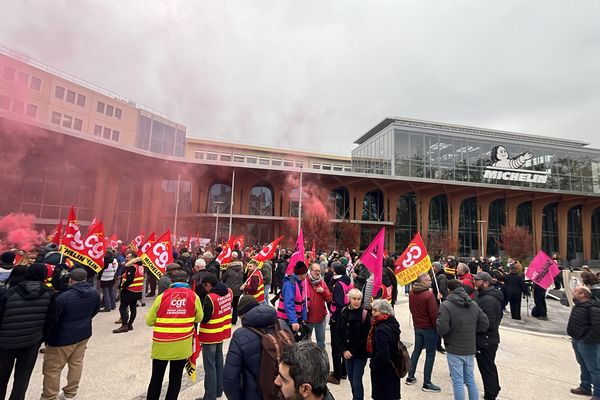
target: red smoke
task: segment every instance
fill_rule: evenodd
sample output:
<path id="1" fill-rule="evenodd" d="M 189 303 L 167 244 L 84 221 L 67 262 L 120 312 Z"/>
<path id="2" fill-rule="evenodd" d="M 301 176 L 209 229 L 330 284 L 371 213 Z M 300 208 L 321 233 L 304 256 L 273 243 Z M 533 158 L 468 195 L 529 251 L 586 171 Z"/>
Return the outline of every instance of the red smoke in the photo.
<path id="1" fill-rule="evenodd" d="M 35 218 L 33 215 L 17 214 L 12 213 L 4 217 L 0 218 L 0 233 L 3 238 L 0 247 L 9 248 L 13 247 L 27 251 L 30 251 L 37 244 L 41 242 L 41 234 L 33 229 Z"/>

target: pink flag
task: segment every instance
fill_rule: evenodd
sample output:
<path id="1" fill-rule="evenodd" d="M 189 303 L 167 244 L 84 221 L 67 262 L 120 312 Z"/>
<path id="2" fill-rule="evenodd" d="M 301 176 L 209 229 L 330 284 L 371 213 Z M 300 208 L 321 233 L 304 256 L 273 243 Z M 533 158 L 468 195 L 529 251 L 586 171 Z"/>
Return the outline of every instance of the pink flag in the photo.
<path id="1" fill-rule="evenodd" d="M 295 251 L 290 258 L 288 264 L 286 274 L 290 275 L 294 272 L 294 267 L 298 261 L 304 261 L 304 255 L 305 251 L 304 246 L 304 242 L 302 229 L 301 228 L 298 236 L 296 244 Z"/>
<path id="2" fill-rule="evenodd" d="M 374 277 L 374 281 L 372 294 L 374 297 L 381 288 L 382 280 L 382 271 L 384 252 L 384 248 L 385 228 L 382 228 L 363 254 L 360 259 L 367 269 L 373 273 Z"/>
<path id="3" fill-rule="evenodd" d="M 553 282 L 555 276 L 560 273 L 558 266 L 546 253 L 540 250 L 531 262 L 525 274 L 529 279 L 544 289 L 548 289 Z"/>

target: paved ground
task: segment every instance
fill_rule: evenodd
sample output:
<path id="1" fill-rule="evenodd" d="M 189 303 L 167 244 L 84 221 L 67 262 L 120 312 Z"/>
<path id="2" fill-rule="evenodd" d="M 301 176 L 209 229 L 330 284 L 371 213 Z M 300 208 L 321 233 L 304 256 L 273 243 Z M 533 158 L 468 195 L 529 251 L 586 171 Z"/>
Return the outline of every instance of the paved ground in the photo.
<path id="1" fill-rule="evenodd" d="M 573 355 L 569 339 L 564 333 L 569 309 L 556 302 L 548 300 L 550 321 L 541 321 L 526 317 L 525 302 L 523 302 L 523 322 L 514 321 L 505 316 L 501 333 L 501 343 L 497 357 L 502 389 L 500 399 L 524 400 L 529 399 L 544 399 L 557 400 L 582 398 L 570 394 L 569 389 L 578 386 L 579 369 Z M 99 314 L 94 321 L 94 334 L 89 343 L 84 364 L 84 374 L 80 387 L 78 400 L 119 399 L 144 399 L 150 376 L 150 360 L 151 328 L 143 325 L 141 320 L 136 324 L 133 332 L 116 335 L 110 332 L 117 326 L 113 323 L 118 317 L 117 312 Z M 402 385 L 402 399 L 452 399 L 452 391 L 445 356 L 437 352 L 432 381 L 443 389 L 440 394 L 421 392 L 424 352 L 417 371 L 418 383 L 412 386 Z M 409 319 L 407 298 L 402 294 L 395 313 L 401 324 L 403 341 L 414 342 L 412 323 Z M 203 372 L 200 364 L 198 373 L 200 381 L 194 385 L 185 377 L 180 399 L 185 400 L 195 399 L 203 394 L 202 376 Z M 29 386 L 28 399 L 39 399 L 42 382 L 41 368 L 43 355 L 40 355 Z M 340 385 L 330 385 L 336 399 L 351 399 L 350 386 L 346 380 Z M 367 366 L 364 381 L 366 398 L 370 398 L 370 385 L 369 370 Z M 139 308 L 139 316 L 143 318 L 147 308 Z M 557 332 L 561 335 L 536 332 L 540 331 Z M 481 381 L 477 372 L 478 385 L 482 389 Z"/>

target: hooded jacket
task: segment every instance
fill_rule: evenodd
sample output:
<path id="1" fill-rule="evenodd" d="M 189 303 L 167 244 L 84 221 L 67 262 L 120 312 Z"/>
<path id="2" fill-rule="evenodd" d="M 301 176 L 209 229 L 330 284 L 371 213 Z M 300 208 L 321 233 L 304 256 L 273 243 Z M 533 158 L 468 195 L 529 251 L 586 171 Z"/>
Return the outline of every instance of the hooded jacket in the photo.
<path id="1" fill-rule="evenodd" d="M 436 300 L 432 292 L 428 287 L 419 282 L 415 282 L 409 294 L 409 307 L 414 324 L 415 329 L 436 329 L 436 321 L 438 313 L 438 308 Z"/>
<path id="2" fill-rule="evenodd" d="M 227 269 L 222 273 L 222 282 L 228 286 L 232 291 L 234 296 L 241 296 L 242 292 L 240 287 L 243 283 L 243 276 L 242 263 L 238 261 L 234 261 L 229 264 Z"/>
<path id="3" fill-rule="evenodd" d="M 477 347 L 479 348 L 488 344 L 495 345 L 500 343 L 500 338 L 498 330 L 503 316 L 502 309 L 504 298 L 502 291 L 493 287 L 489 287 L 478 292 L 477 303 L 488 319 L 489 324 L 488 329 L 484 332 L 477 334 Z"/>
<path id="4" fill-rule="evenodd" d="M 65 346 L 77 343 L 92 336 L 92 319 L 98 312 L 100 308 L 100 298 L 96 289 L 86 282 L 82 282 L 73 284 L 64 289 L 57 297 L 53 308 L 49 309 L 49 319 L 50 327 L 46 343 L 50 346 Z"/>
<path id="5" fill-rule="evenodd" d="M 44 326 L 48 313 L 48 309 L 52 302 L 52 291 L 40 281 L 31 281 L 27 280 L 22 282 L 15 286 L 8 289 L 0 298 L 0 349 L 16 349 L 41 344 L 43 340 Z"/>
<path id="6" fill-rule="evenodd" d="M 444 339 L 448 353 L 459 355 L 474 355 L 476 352 L 476 333 L 485 332 L 488 328 L 489 322 L 487 317 L 476 303 L 470 299 L 464 288 L 460 287 L 451 292 L 445 301 L 440 305 L 437 322 L 437 331 Z"/>
<path id="7" fill-rule="evenodd" d="M 263 303 L 251 309 L 242 316 L 242 327 L 234 332 L 230 343 L 223 372 L 223 389 L 228 400 L 257 399 L 263 398 L 260 394 L 258 384 L 262 348 L 261 337 L 248 328 L 254 328 L 265 329 L 278 323 L 277 315 L 274 308 Z"/>

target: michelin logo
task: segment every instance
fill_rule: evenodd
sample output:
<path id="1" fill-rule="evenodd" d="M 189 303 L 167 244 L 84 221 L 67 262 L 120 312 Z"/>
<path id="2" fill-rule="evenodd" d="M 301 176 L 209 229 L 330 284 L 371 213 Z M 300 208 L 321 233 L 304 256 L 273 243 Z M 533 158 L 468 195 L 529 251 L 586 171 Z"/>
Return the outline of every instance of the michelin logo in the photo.
<path id="1" fill-rule="evenodd" d="M 549 173 L 546 171 L 536 171 L 521 169 L 527 162 L 533 158 L 533 154 L 529 152 L 525 152 L 515 157 L 511 158 L 507 150 L 503 145 L 493 147 L 491 153 L 492 166 L 487 166 L 484 175 L 484 179 L 507 181 L 514 181 L 545 184 L 547 181 Z"/>

